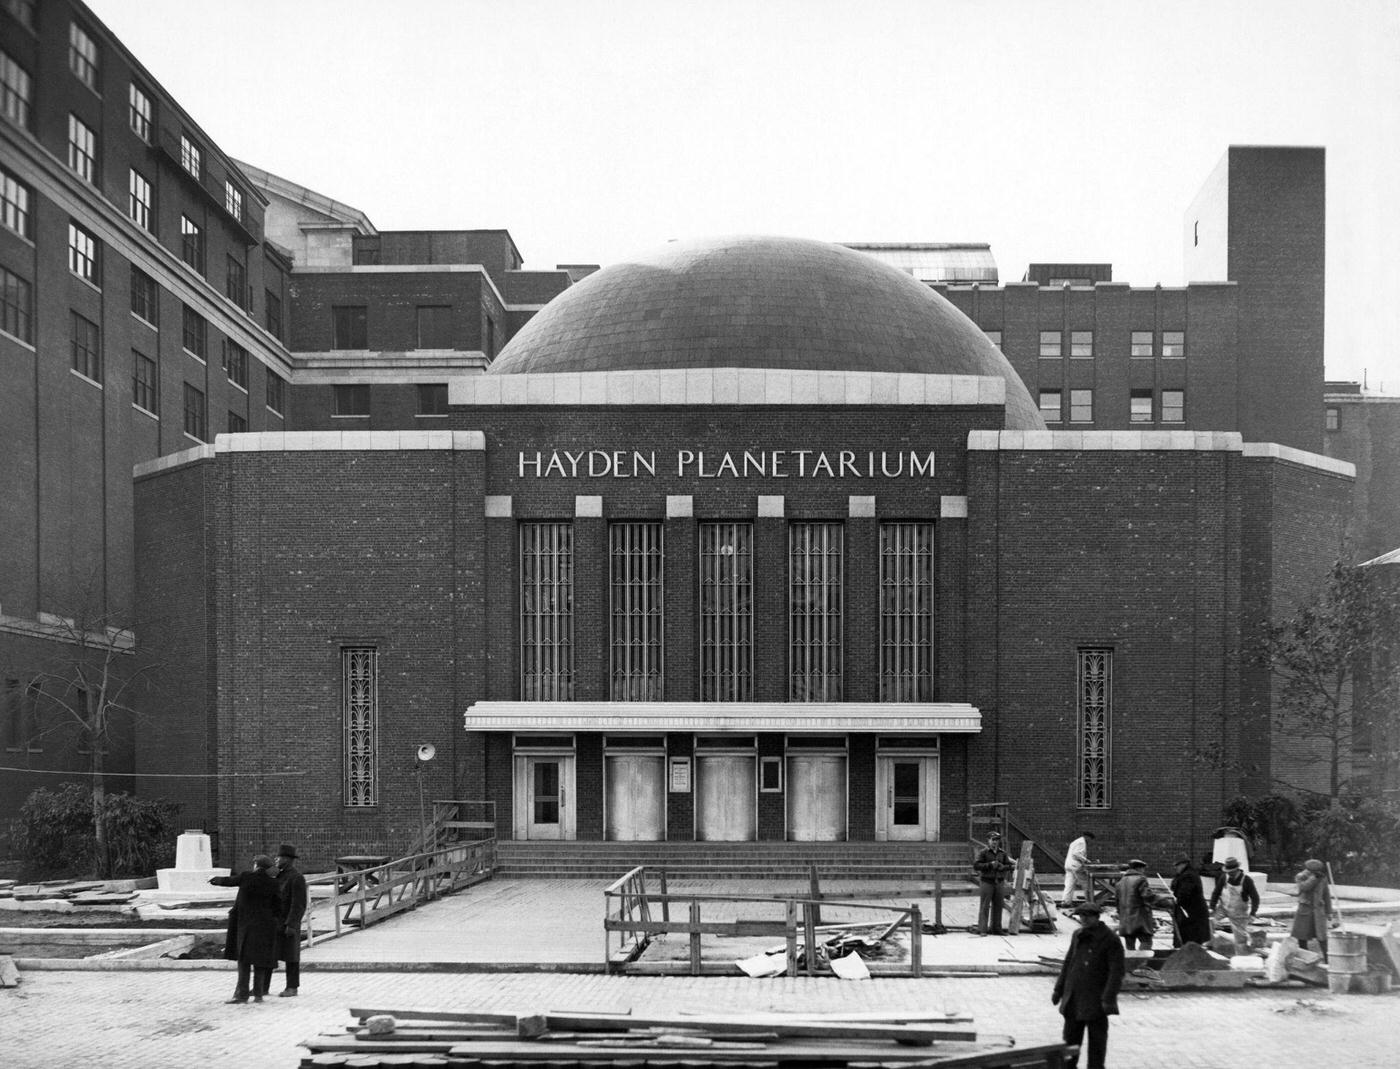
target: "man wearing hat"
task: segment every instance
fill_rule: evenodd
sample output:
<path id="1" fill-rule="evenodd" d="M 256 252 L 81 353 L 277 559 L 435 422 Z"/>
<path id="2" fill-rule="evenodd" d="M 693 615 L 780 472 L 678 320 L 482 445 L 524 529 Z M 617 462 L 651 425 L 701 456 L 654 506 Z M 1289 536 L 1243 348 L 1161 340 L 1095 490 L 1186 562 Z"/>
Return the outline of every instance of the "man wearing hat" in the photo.
<path id="1" fill-rule="evenodd" d="M 1253 880 L 1243 869 L 1237 858 L 1227 857 L 1224 862 L 1221 872 L 1216 878 L 1209 905 L 1212 912 L 1222 909 L 1231 926 L 1236 954 L 1248 953 L 1250 949 L 1248 926 L 1260 906 L 1260 897 Z"/>
<path id="2" fill-rule="evenodd" d="M 247 1003 L 250 997 L 259 1004 L 268 990 L 277 959 L 276 935 L 279 915 L 278 889 L 271 872 L 273 861 L 268 856 L 260 854 L 253 858 L 251 868 L 236 875 L 209 878 L 210 885 L 238 888 L 234 906 L 229 915 L 229 929 L 226 937 L 225 956 L 238 962 L 236 988 L 228 1003 Z"/>
<path id="3" fill-rule="evenodd" d="M 1156 923 L 1153 913 L 1152 892 L 1145 873 L 1146 862 L 1140 859 L 1133 859 L 1128 862 L 1128 869 L 1118 882 L 1116 889 L 1119 934 L 1128 949 L 1151 949 Z"/>
<path id="4" fill-rule="evenodd" d="M 1329 918 L 1332 908 L 1329 883 L 1325 864 L 1320 859 L 1310 859 L 1304 862 L 1304 867 L 1295 877 L 1296 891 L 1290 893 L 1297 895 L 1298 903 L 1290 934 L 1300 947 L 1306 949 L 1309 940 L 1316 939 L 1324 961 L 1326 961 Z"/>
<path id="5" fill-rule="evenodd" d="M 1090 901 L 1072 908 L 1071 914 L 1081 926 L 1073 935 L 1052 994 L 1052 1003 L 1058 1006 L 1064 1018 L 1063 1042 L 1079 1046 L 1088 1033 L 1088 1069 L 1104 1069 L 1109 1021 L 1109 1016 L 1118 1014 L 1117 998 L 1125 973 L 1125 954 L 1122 942 L 1100 921 L 1100 908 Z"/>
<path id="6" fill-rule="evenodd" d="M 979 902 L 978 935 L 1005 934 L 1002 925 L 1003 902 L 1005 894 L 1004 880 L 1012 868 L 1009 856 L 1002 847 L 1001 832 L 993 831 L 989 835 L 988 846 L 977 854 L 974 865 L 979 877 Z"/>
<path id="7" fill-rule="evenodd" d="M 1189 856 L 1182 854 L 1177 857 L 1174 863 L 1175 874 L 1169 886 L 1175 901 L 1172 913 L 1175 928 L 1174 937 L 1174 946 L 1181 946 L 1192 941 L 1203 946 L 1209 943 L 1211 936 L 1210 911 L 1203 889 L 1201 880 Z"/>
<path id="8" fill-rule="evenodd" d="M 285 962 L 286 984 L 279 997 L 294 997 L 298 995 L 302 921 L 307 907 L 307 884 L 305 878 L 293 865 L 298 856 L 294 845 L 284 843 L 279 846 L 277 861 L 278 868 L 277 879 L 279 903 L 278 958 Z"/>

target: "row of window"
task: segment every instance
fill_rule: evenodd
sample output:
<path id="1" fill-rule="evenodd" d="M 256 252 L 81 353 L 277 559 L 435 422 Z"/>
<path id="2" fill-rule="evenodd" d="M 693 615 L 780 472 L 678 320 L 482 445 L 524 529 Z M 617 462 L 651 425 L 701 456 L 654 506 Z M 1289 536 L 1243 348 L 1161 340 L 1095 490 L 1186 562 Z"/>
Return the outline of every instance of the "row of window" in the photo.
<path id="1" fill-rule="evenodd" d="M 416 349 L 460 349 L 458 333 L 454 328 L 454 309 L 449 305 L 418 305 L 416 309 Z M 332 307 L 332 350 L 368 350 L 367 305 L 341 305 Z M 496 328 L 494 319 L 487 315 L 485 326 L 486 336 L 484 350 L 488 358 L 494 358 L 496 351 Z"/>
<path id="2" fill-rule="evenodd" d="M 1149 358 L 1159 355 L 1165 358 L 1184 358 L 1186 354 L 1185 331 L 1165 330 L 1160 333 L 1160 347 L 1157 341 L 1157 332 L 1150 330 L 1135 330 L 1131 332 L 1130 357 Z M 1095 354 L 1094 332 L 1090 330 L 1069 331 L 1069 357 L 1074 358 L 1092 358 Z M 1039 356 L 1043 358 L 1061 358 L 1064 354 L 1064 332 L 1056 330 L 1041 330 L 1039 334 Z M 999 348 L 1002 344 L 1003 332 L 999 330 L 986 330 L 985 335 Z"/>
<path id="3" fill-rule="evenodd" d="M 787 700 L 797 702 L 830 702 L 843 700 L 844 530 L 840 523 L 804 522 L 789 525 L 787 582 Z M 755 591 L 752 523 L 706 522 L 699 524 L 697 631 L 700 696 L 705 701 L 750 701 L 754 699 Z M 620 522 L 609 525 L 609 629 L 610 701 L 663 700 L 665 671 L 663 524 Z M 892 522 L 880 524 L 878 593 L 880 618 L 879 700 L 889 702 L 933 701 L 934 530 L 932 523 Z M 574 649 L 574 543 L 572 523 L 522 523 L 519 528 L 521 700 L 572 700 L 576 681 Z"/>
<path id="4" fill-rule="evenodd" d="M 1135 389 L 1130 392 L 1129 423 L 1185 423 L 1185 390 L 1165 389 L 1155 395 L 1152 389 Z M 1072 423 L 1092 423 L 1094 419 L 1094 390 L 1085 388 L 1066 391 L 1055 389 L 1043 389 L 1038 392 L 1040 413 L 1047 423 L 1064 422 L 1066 394 L 1068 399 L 1068 421 Z"/>

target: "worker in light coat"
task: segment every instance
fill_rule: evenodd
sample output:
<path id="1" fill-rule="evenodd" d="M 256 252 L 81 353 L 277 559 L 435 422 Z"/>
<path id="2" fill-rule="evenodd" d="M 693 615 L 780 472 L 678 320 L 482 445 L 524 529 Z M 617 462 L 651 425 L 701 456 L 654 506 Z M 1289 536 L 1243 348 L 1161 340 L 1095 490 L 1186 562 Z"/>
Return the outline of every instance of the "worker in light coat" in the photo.
<path id="1" fill-rule="evenodd" d="M 1093 898 L 1087 889 L 1088 853 L 1088 842 L 1095 838 L 1094 833 L 1086 831 L 1070 843 L 1066 853 L 1064 886 L 1059 905 L 1064 909 L 1074 904 L 1077 888 L 1085 887 L 1085 898 Z"/>
<path id="2" fill-rule="evenodd" d="M 1209 904 L 1212 912 L 1220 910 L 1230 922 L 1236 954 L 1248 953 L 1250 949 L 1249 926 L 1260 905 L 1260 897 L 1253 880 L 1244 870 L 1237 858 L 1229 857 L 1224 860 L 1222 871 L 1215 879 L 1215 885 Z"/>

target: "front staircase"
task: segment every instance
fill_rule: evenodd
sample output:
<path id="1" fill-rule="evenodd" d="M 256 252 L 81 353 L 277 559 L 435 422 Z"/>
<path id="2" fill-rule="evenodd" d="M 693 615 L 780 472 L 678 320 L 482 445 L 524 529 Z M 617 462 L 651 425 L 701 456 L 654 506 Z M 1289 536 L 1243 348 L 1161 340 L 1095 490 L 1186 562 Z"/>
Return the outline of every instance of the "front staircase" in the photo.
<path id="1" fill-rule="evenodd" d="M 522 841 L 498 840 L 496 876 L 514 878 L 615 880 L 639 865 L 666 871 L 668 878 L 807 880 L 815 864 L 820 881 L 879 880 L 930 882 L 937 873 L 946 883 L 971 880 L 971 847 L 965 842 L 682 842 Z"/>

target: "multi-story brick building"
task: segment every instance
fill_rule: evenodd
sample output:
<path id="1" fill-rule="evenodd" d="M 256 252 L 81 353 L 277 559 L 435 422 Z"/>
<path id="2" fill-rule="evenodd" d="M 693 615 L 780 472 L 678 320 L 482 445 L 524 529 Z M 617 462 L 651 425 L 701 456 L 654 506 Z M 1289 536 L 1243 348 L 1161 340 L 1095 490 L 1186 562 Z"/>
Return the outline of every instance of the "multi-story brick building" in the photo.
<path id="1" fill-rule="evenodd" d="M 1269 684 L 1242 655 L 1277 608 L 1290 604 L 1331 557 L 1336 520 L 1348 509 L 1351 466 L 1282 445 L 1246 443 L 1237 432 L 1048 430 L 1014 368 L 966 316 L 910 277 L 839 247 L 784 238 L 681 244 L 602 271 L 560 296 L 526 326 L 482 375 L 454 379 L 441 433 L 242 435 L 138 470 L 138 528 L 182 562 L 153 575 L 151 599 L 180 607 L 171 624 L 204 636 L 182 669 L 192 693 L 218 693 L 204 743 L 227 773 L 208 819 L 239 852 L 294 828 L 316 857 L 406 845 L 418 825 L 414 754 L 428 742 L 442 755 L 426 772 L 431 796 L 494 800 L 502 836 L 523 839 L 925 840 L 960 836 L 970 803 L 1007 800 L 1051 836 L 1090 826 L 1108 846 L 1168 853 L 1207 835 L 1225 798 L 1270 784 Z M 209 503 L 204 517 L 181 515 L 191 500 Z"/>

